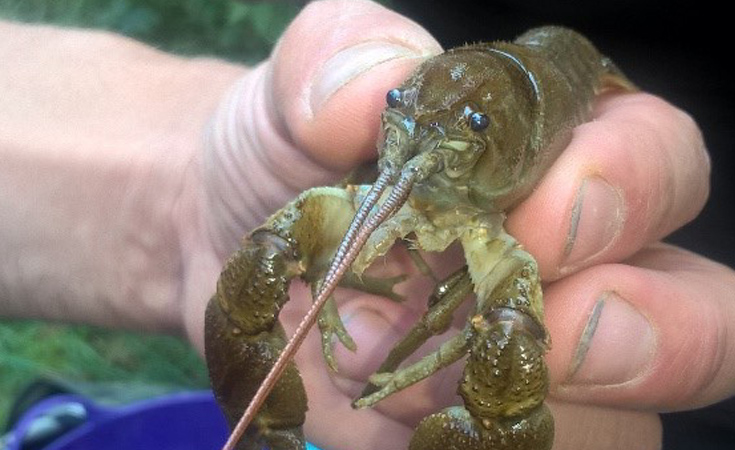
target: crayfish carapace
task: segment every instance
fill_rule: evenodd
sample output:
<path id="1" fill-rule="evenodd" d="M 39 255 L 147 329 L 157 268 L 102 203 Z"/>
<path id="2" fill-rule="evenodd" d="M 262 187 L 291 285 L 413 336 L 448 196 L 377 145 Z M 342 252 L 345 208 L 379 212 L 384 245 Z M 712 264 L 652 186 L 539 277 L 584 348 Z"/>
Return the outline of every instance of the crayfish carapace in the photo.
<path id="1" fill-rule="evenodd" d="M 605 89 L 633 89 L 629 81 L 580 34 L 560 27 L 544 27 L 528 31 L 512 43 L 500 42 L 469 45 L 447 51 L 422 63 L 401 86 L 388 92 L 379 147 L 378 179 L 370 185 L 353 184 L 308 189 L 244 238 L 241 248 L 227 261 L 206 314 L 206 355 L 216 399 L 234 426 L 288 342 L 277 315 L 287 301 L 290 279 L 300 276 L 329 305 L 318 314 L 325 343 L 335 335 L 347 346 L 351 345 L 329 293 L 347 275 L 360 275 L 399 240 L 409 236 L 419 250 L 438 253 L 458 241 L 464 252 L 466 265 L 437 285 L 425 316 L 392 350 L 355 405 L 364 408 L 466 357 L 458 391 L 465 403 L 427 416 L 419 425 L 410 444 L 410 449 L 550 449 L 554 437 L 553 417 L 544 403 L 549 384 L 543 356 L 550 342 L 544 323 L 541 284 L 536 262 L 503 227 L 504 213 L 525 198 L 571 139 L 572 128 L 588 119 L 595 96 Z M 298 370 L 291 361 L 281 367 L 282 376 L 268 378 L 274 386 L 250 424 L 241 448 L 304 449 L 303 429 L 307 400 Z M 399 365 L 430 337 L 446 330 L 453 312 L 474 293 L 475 303 L 464 328 L 432 354 L 405 368 Z M 390 294 L 394 280 L 364 280 L 358 288 Z M 324 347 L 328 363 L 333 364 L 328 344 Z"/>

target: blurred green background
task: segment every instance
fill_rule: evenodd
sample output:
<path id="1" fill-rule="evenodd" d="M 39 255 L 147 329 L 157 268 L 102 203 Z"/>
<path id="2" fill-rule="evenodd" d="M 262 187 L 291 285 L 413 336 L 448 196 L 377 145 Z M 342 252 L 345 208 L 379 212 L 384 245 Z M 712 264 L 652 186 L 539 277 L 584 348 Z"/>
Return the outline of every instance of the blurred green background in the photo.
<path id="1" fill-rule="evenodd" d="M 225 0 L 9 0 L 0 0 L 0 18 L 28 22 L 42 22 L 68 26 L 99 28 L 118 32 L 168 51 L 186 55 L 212 55 L 234 61 L 252 63 L 265 57 L 287 24 L 303 5 L 302 1 L 290 0 L 245 1 Z M 164 389 L 205 388 L 209 385 L 203 360 L 185 342 L 170 336 L 143 335 L 105 330 L 93 327 L 6 320 L 0 322 L 0 430 L 6 422 L 9 407 L 22 389 L 40 376 L 76 382 L 121 382 L 132 385 L 139 384 L 143 393 L 150 384 Z"/>
<path id="2" fill-rule="evenodd" d="M 283 30 L 305 2 L 298 0 L 271 0 L 249 1 L 223 0 L 0 0 L 0 18 L 29 22 L 42 22 L 70 26 L 111 30 L 148 43 L 164 50 L 186 55 L 203 54 L 214 55 L 231 60 L 248 63 L 264 59 Z"/>

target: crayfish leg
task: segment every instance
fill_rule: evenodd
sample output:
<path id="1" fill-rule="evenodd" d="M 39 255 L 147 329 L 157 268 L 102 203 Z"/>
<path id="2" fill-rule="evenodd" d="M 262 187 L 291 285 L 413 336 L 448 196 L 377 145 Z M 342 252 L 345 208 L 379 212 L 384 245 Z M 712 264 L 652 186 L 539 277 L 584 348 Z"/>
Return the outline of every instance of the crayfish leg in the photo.
<path id="1" fill-rule="evenodd" d="M 423 345 L 430 337 L 446 332 L 450 327 L 454 313 L 472 291 L 472 284 L 467 271 L 467 267 L 463 266 L 437 285 L 429 299 L 428 309 L 421 318 L 400 341 L 396 343 L 376 373 L 390 373 L 396 371 L 400 365 L 404 361 Z M 366 397 L 381 389 L 377 386 L 369 383 L 362 392 L 361 397 Z"/>
<path id="2" fill-rule="evenodd" d="M 338 373 L 338 367 L 334 352 L 333 340 L 335 336 L 346 348 L 354 352 L 356 349 L 356 345 L 354 341 L 347 331 L 341 318 L 338 311 L 336 302 L 333 296 L 330 296 L 319 315 L 317 323 L 321 334 L 322 352 L 328 367 L 333 371 Z M 315 299 L 319 288 L 315 282 L 312 286 L 312 297 Z"/>
<path id="3" fill-rule="evenodd" d="M 386 298 L 395 302 L 402 302 L 406 299 L 404 296 L 395 291 L 395 286 L 408 279 L 408 275 L 404 274 L 388 277 L 380 277 L 362 274 L 359 277 L 352 272 L 347 272 L 338 286 L 352 289 L 369 294 Z"/>
<path id="4" fill-rule="evenodd" d="M 408 450 L 547 450 L 552 447 L 554 436 L 554 422 L 552 414 L 543 402 L 548 390 L 548 373 L 543 358 L 547 344 L 546 330 L 536 318 L 540 301 L 540 280 L 535 261 L 518 246 L 511 246 L 492 271 L 485 274 L 479 281 L 493 284 L 476 288 L 478 299 L 478 309 L 468 322 L 469 354 L 458 391 L 464 402 L 464 407 L 453 407 L 428 416 L 418 425 Z"/>
<path id="5" fill-rule="evenodd" d="M 549 381 L 544 356 L 549 344 L 548 333 L 543 324 L 543 308 L 540 276 L 535 259 L 509 236 L 504 234 L 498 236 L 509 245 L 501 259 L 489 273 L 482 264 L 483 249 L 492 249 L 496 241 L 485 241 L 481 233 L 469 232 L 463 238 L 470 273 L 473 278 L 478 307 L 469 321 L 473 331 L 469 355 L 458 390 L 474 427 L 479 427 L 481 434 L 487 442 L 477 449 L 549 449 L 553 442 L 553 418 L 543 403 L 548 391 Z M 462 434 L 455 430 L 447 433 L 447 439 L 455 439 L 449 435 Z"/>
<path id="6" fill-rule="evenodd" d="M 391 373 L 377 373 L 370 377 L 370 383 L 380 387 L 376 392 L 360 398 L 353 403 L 353 407 L 360 408 L 370 407 L 381 400 L 394 393 L 402 390 L 428 377 L 459 360 L 467 354 L 471 341 L 471 332 L 468 326 L 462 331 L 442 344 L 436 351 L 424 357 L 419 361 L 409 366 Z"/>
<path id="7" fill-rule="evenodd" d="M 481 230 L 469 230 L 461 238 L 470 275 L 474 284 L 477 301 L 477 311 L 481 312 L 500 307 L 508 307 L 516 309 L 530 317 L 543 332 L 544 346 L 548 348 L 549 340 L 543 321 L 543 306 L 540 277 L 536 261 L 513 237 L 502 231 L 491 239 Z M 502 289 L 515 290 L 522 287 L 522 292 L 517 292 L 517 297 L 502 297 Z M 520 283 L 524 286 L 515 286 Z"/>
<path id="8" fill-rule="evenodd" d="M 338 367 L 334 353 L 334 347 L 335 337 L 346 348 L 351 351 L 356 351 L 357 347 L 354 341 L 347 331 L 339 314 L 336 302 L 333 296 L 330 296 L 319 315 L 317 323 L 321 334 L 322 352 L 327 364 L 332 371 L 338 372 Z M 395 286 L 408 278 L 405 274 L 387 278 L 364 275 L 357 277 L 353 272 L 347 272 L 338 286 L 356 290 L 370 294 L 378 295 L 400 303 L 405 298 L 394 290 Z M 316 299 L 318 291 L 318 283 L 312 283 L 312 298 Z"/>

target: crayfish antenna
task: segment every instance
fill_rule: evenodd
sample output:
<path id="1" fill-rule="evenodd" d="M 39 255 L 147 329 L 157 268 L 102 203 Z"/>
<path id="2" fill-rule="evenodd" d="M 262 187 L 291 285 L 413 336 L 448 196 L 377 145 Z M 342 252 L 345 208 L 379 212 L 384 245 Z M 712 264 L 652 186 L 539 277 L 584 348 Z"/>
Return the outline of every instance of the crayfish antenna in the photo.
<path id="1" fill-rule="evenodd" d="M 402 175 L 379 210 L 375 214 L 371 215 L 365 220 L 363 225 L 356 233 L 344 252 L 341 258 L 335 257 L 323 282 L 320 294 L 323 294 L 327 289 L 331 293 L 336 287 L 341 278 L 354 261 L 367 240 L 375 229 L 382 223 L 395 213 L 406 202 L 417 174 L 409 172 Z"/>
<path id="2" fill-rule="evenodd" d="M 363 226 L 370 212 L 379 200 L 388 184 L 393 177 L 392 171 L 388 170 L 384 170 L 380 174 L 372 186 L 365 198 L 356 212 L 333 258 L 324 280 L 319 288 L 319 292 L 329 288 L 330 284 L 334 283 L 334 279 L 340 280 L 344 272 L 344 268 L 338 275 L 338 268 L 345 257 L 350 247 L 354 247 L 355 237 Z"/>

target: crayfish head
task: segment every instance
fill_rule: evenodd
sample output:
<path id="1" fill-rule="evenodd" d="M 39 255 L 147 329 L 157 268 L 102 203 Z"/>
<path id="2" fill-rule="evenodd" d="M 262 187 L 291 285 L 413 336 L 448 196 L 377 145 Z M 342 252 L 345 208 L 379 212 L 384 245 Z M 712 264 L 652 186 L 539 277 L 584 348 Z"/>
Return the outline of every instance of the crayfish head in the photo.
<path id="1" fill-rule="evenodd" d="M 388 107 L 383 114 L 379 167 L 396 172 L 410 160 L 424 153 L 435 153 L 441 167 L 423 183 L 417 179 L 417 185 L 433 198 L 444 198 L 449 203 L 465 202 L 482 209 L 503 210 L 525 194 L 534 181 L 527 175 L 536 162 L 533 151 L 536 147 L 533 130 L 539 97 L 533 82 L 519 58 L 481 45 L 474 45 L 451 50 L 424 63 L 399 87 L 389 91 L 386 98 Z"/>

